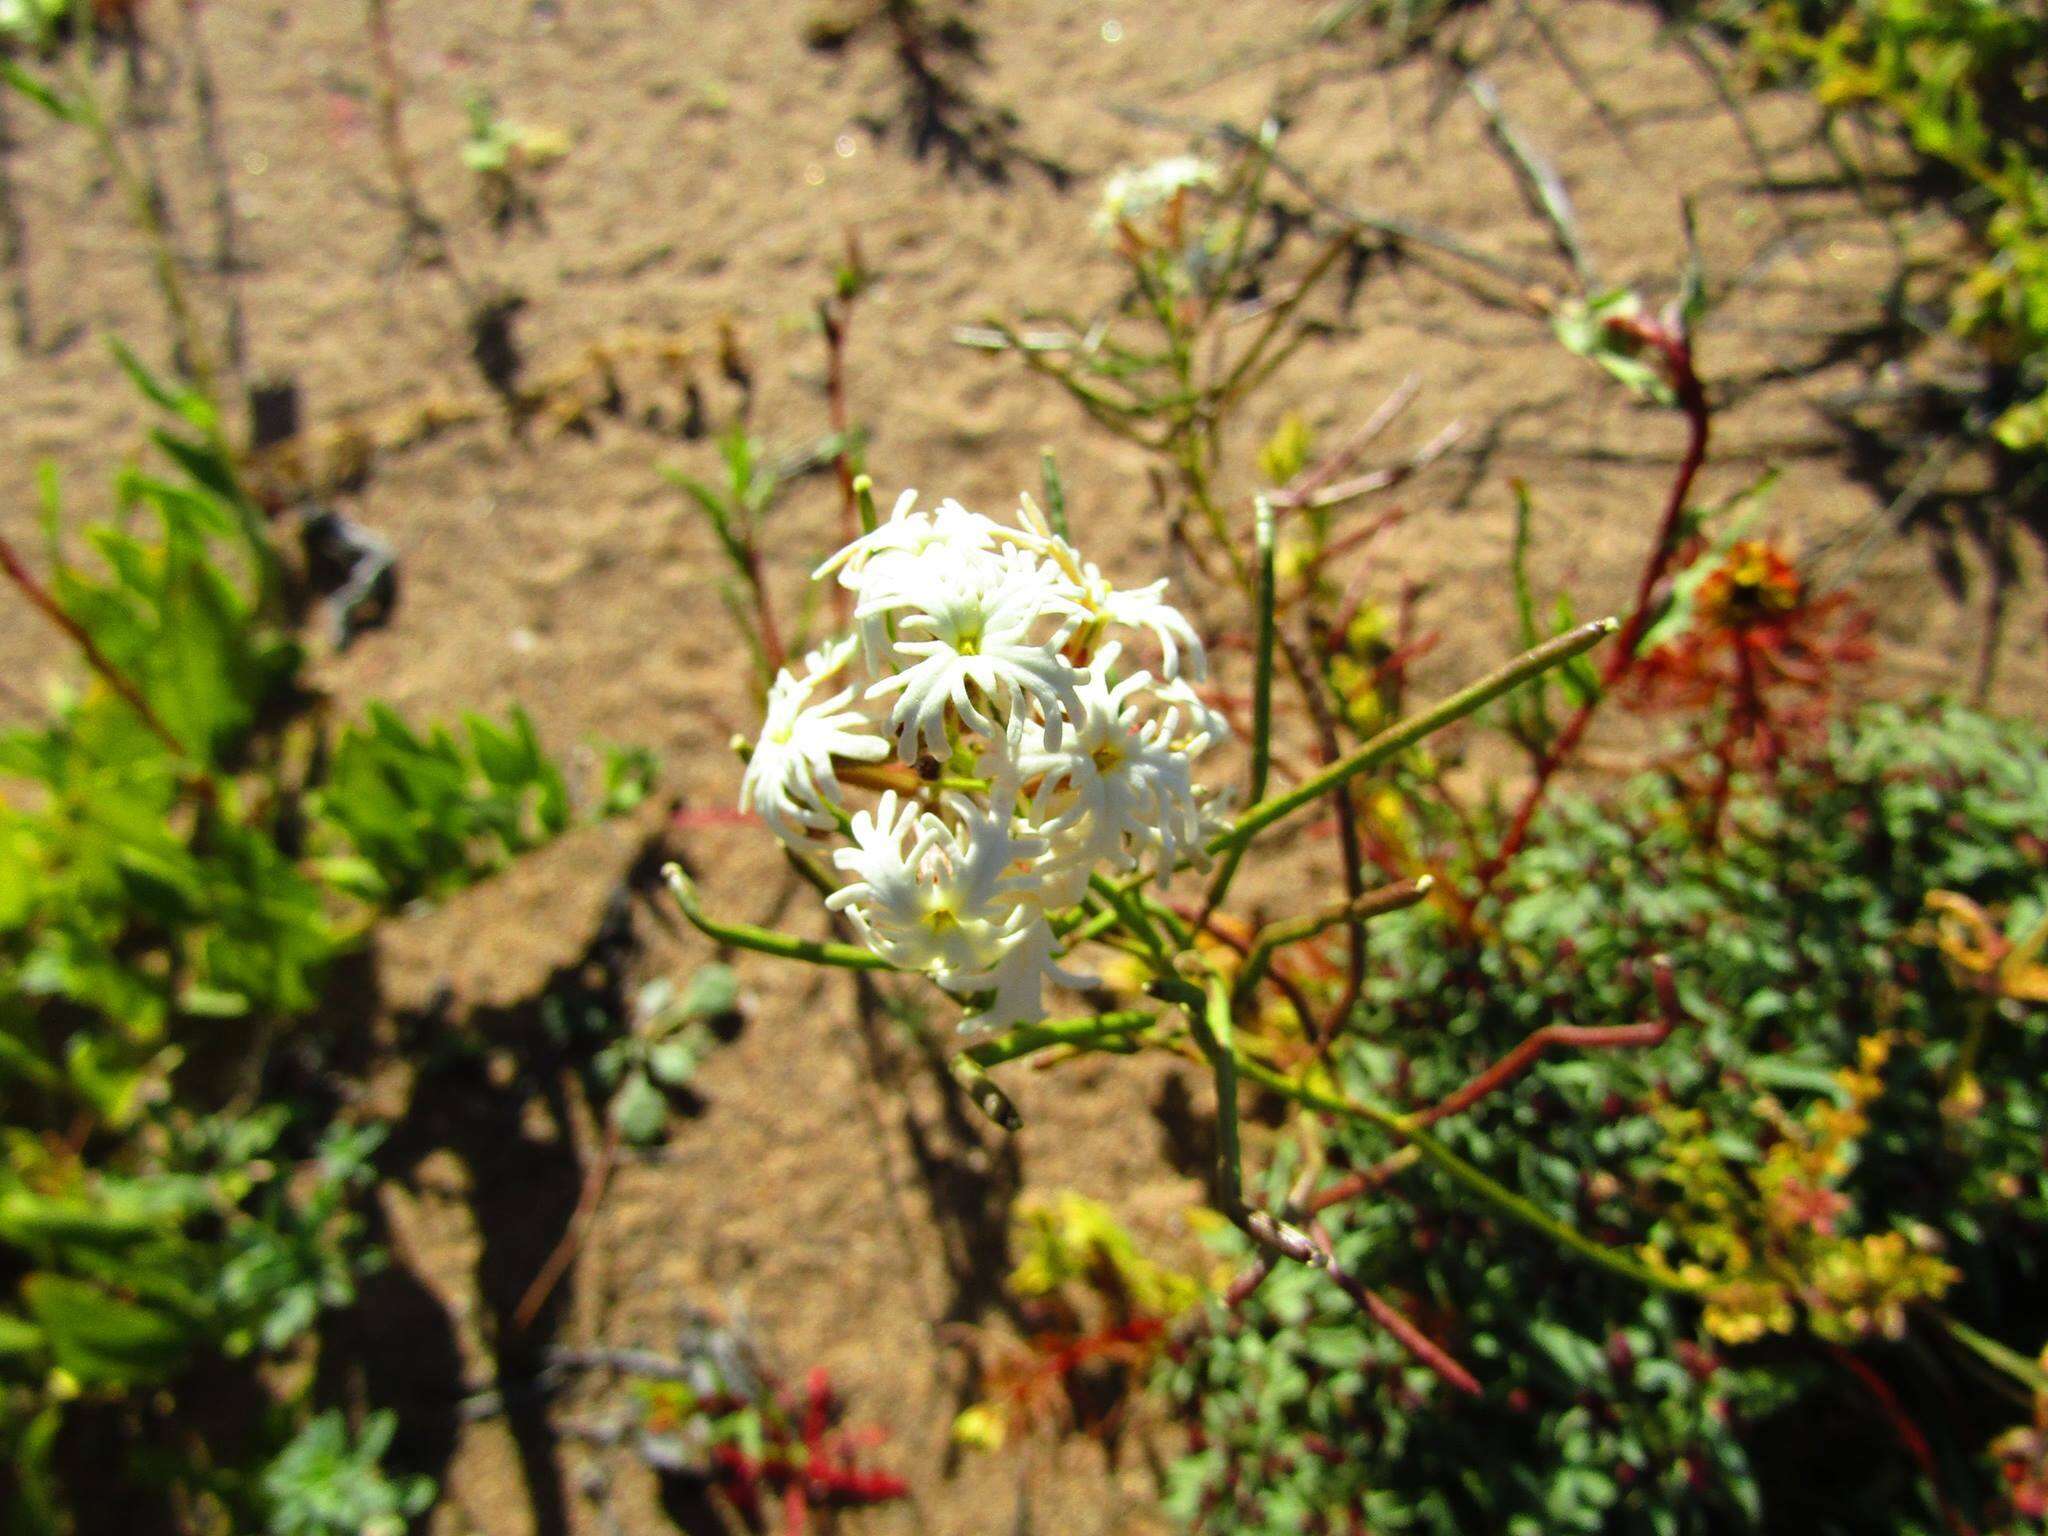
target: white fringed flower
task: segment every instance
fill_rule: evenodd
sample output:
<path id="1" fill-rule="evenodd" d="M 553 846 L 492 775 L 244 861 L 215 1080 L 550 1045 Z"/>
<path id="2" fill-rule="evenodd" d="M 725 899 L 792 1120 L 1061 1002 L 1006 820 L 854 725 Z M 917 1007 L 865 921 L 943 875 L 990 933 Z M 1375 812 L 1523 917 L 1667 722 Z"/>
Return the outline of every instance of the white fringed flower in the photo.
<path id="1" fill-rule="evenodd" d="M 1093 873 L 1147 868 L 1163 877 L 1200 855 L 1216 811 L 1193 782 L 1193 760 L 1229 736 L 1224 720 L 1196 696 L 1189 680 L 1203 677 L 1202 644 L 1159 583 L 1119 590 L 1024 498 L 1016 526 L 1001 525 L 950 500 L 922 512 L 906 492 L 886 520 L 818 567 L 852 594 L 855 631 L 777 678 L 741 797 L 786 842 L 816 846 L 816 835 L 844 824 L 850 841 L 832 856 L 845 883 L 827 899 L 876 955 L 974 1004 L 965 1026 L 999 1028 L 1042 1017 L 1044 985 L 1082 986 L 1088 980 L 1064 968 L 1054 918 L 1084 899 Z M 860 782 L 897 777 L 902 785 L 844 819 L 845 767 L 868 764 Z M 1159 673 L 1127 663 L 1129 642 L 1156 643 Z"/>
<path id="2" fill-rule="evenodd" d="M 1181 712 L 1171 705 L 1160 715 L 1149 715 L 1151 676 L 1139 671 L 1114 684 L 1108 680 L 1121 648 L 1113 643 L 1104 648 L 1078 690 L 1083 705 L 1073 733 L 1063 746 L 1024 752 L 1017 766 L 1021 779 L 1038 782 L 1031 804 L 1032 819 L 1048 836 L 1073 831 L 1079 842 L 1066 848 L 1067 855 L 1120 870 L 1136 869 L 1148 854 L 1157 873 L 1167 874 L 1183 853 L 1199 855 L 1202 824 L 1189 755 L 1174 745 Z"/>
<path id="3" fill-rule="evenodd" d="M 924 591 L 891 591 L 878 611 L 891 613 L 898 631 L 893 650 L 914 660 L 905 670 L 874 683 L 870 697 L 901 692 L 890 717 L 901 759 L 908 764 L 927 754 L 943 763 L 950 755 L 949 710 L 973 732 L 1001 738 L 1018 711 L 1033 702 L 1042 712 L 1046 742 L 1056 747 L 1063 732 L 1064 711 L 1079 714 L 1075 670 L 1059 651 L 1081 620 L 1082 612 L 1037 563 L 987 557 L 933 573 L 933 584 Z M 864 589 L 859 613 L 878 612 Z"/>
<path id="4" fill-rule="evenodd" d="M 1206 677 L 1206 654 L 1200 640 L 1183 614 L 1164 600 L 1168 582 L 1163 578 L 1142 588 L 1117 589 L 1093 562 L 1085 560 L 1070 542 L 1055 533 L 1028 494 L 1021 498 L 1019 517 L 1021 532 L 998 528 L 998 536 L 1037 553 L 1065 581 L 1071 597 L 1094 623 L 1151 631 L 1162 652 L 1161 675 L 1170 680 L 1185 675 L 1198 682 Z"/>
<path id="5" fill-rule="evenodd" d="M 895 965 L 948 977 L 977 976 L 995 969 L 1037 912 L 1026 904 L 1031 893 L 1028 863 L 1045 849 L 1042 839 L 1015 836 L 1010 817 L 951 796 L 944 803 L 952 823 L 891 792 L 885 794 L 873 813 L 859 812 L 850 823 L 854 846 L 835 852 L 834 864 L 855 878 L 828 898 L 827 907 L 845 912 L 872 949 Z"/>
<path id="6" fill-rule="evenodd" d="M 1190 189 L 1216 186 L 1220 178 L 1216 165 L 1200 157 L 1186 154 L 1169 157 L 1145 166 L 1120 168 L 1106 180 L 1093 225 L 1099 236 L 1113 237 L 1122 225 L 1141 223 Z"/>
<path id="7" fill-rule="evenodd" d="M 832 758 L 871 763 L 887 758 L 891 747 L 861 710 L 848 707 L 856 697 L 852 688 L 843 688 L 821 701 L 812 702 L 817 689 L 841 673 L 853 654 L 852 642 L 845 639 L 807 655 L 800 675 L 784 667 L 770 688 L 765 720 L 742 781 L 740 809 L 753 812 L 785 843 L 799 845 L 836 824 L 831 810 L 841 804 Z"/>

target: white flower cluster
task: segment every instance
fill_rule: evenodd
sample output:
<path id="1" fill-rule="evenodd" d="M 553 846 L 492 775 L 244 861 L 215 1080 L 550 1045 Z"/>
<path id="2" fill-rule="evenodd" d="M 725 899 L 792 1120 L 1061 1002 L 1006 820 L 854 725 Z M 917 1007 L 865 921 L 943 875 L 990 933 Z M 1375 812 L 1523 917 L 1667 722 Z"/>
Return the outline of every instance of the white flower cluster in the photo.
<path id="1" fill-rule="evenodd" d="M 1145 166 L 1120 168 L 1107 179 L 1093 223 L 1097 235 L 1112 240 L 1123 225 L 1141 226 L 1185 192 L 1195 188 L 1214 188 L 1221 178 L 1215 164 L 1195 155 L 1173 156 Z"/>
<path id="2" fill-rule="evenodd" d="M 1164 596 L 1166 582 L 1119 590 L 1050 527 L 1027 496 L 1013 528 L 947 501 L 927 513 L 907 491 L 889 518 L 819 568 L 852 593 L 854 630 L 777 676 L 739 801 L 791 847 L 815 851 L 837 830 L 852 840 L 832 855 L 847 881 L 829 898 L 877 955 L 984 1004 L 966 1026 L 1002 1026 L 1041 1018 L 1043 982 L 1086 983 L 1062 969 L 1051 916 L 1083 900 L 1091 874 L 1149 870 L 1164 878 L 1179 863 L 1199 860 L 1217 808 L 1191 777 L 1194 760 L 1228 736 L 1227 724 L 1194 693 L 1206 665 L 1199 637 Z M 872 807 L 847 811 L 849 783 L 887 788 Z M 1132 642 L 1158 652 L 1157 672 L 1132 665 Z"/>

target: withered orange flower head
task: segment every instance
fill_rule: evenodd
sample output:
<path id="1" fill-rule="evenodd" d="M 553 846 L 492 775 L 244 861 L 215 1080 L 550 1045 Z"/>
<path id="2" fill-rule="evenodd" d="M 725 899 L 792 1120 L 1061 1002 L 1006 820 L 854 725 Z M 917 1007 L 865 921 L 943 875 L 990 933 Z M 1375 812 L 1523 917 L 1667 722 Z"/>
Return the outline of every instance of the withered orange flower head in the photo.
<path id="1" fill-rule="evenodd" d="M 1744 540 L 1733 546 L 1718 568 L 1707 577 L 1697 596 L 1697 612 L 1703 625 L 1726 628 L 1746 628 L 1781 619 L 1799 610 L 1804 599 L 1804 583 L 1788 557 L 1764 540 Z"/>

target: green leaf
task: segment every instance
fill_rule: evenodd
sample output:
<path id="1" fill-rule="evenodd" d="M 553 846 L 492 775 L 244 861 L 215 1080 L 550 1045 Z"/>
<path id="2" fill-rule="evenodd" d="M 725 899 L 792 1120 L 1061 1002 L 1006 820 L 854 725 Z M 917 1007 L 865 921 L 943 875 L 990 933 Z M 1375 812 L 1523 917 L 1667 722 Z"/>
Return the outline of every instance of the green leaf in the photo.
<path id="1" fill-rule="evenodd" d="M 217 414 L 207 397 L 199 391 L 167 384 L 152 370 L 118 337 L 108 336 L 108 345 L 117 363 L 146 398 L 200 430 L 210 434 L 217 427 Z M 194 479 L 205 479 L 195 474 Z"/>
<path id="2" fill-rule="evenodd" d="M 737 976 L 729 966 L 712 963 L 698 967 L 691 975 L 676 1005 L 677 1011 L 685 1018 L 706 1019 L 727 1016 L 738 1010 L 739 989 Z"/>
<path id="3" fill-rule="evenodd" d="M 20 1287 L 28 1312 L 43 1331 L 55 1364 L 86 1385 L 135 1385 L 162 1381 L 183 1362 L 193 1341 L 192 1331 L 183 1320 L 151 1307 L 124 1300 L 90 1282 L 40 1271 L 27 1277 Z"/>
<path id="4" fill-rule="evenodd" d="M 77 122 L 83 120 L 79 106 L 32 76 L 11 58 L 0 54 L 0 81 L 31 101 L 57 119 L 68 122 Z"/>
<path id="5" fill-rule="evenodd" d="M 44 1352 L 45 1340 L 43 1330 L 14 1313 L 0 1311 L 0 1368 L 7 1364 L 33 1360 Z"/>
<path id="6" fill-rule="evenodd" d="M 611 1115 L 620 1133 L 626 1140 L 638 1144 L 652 1143 L 661 1136 L 667 1117 L 667 1103 L 662 1093 L 641 1072 L 629 1074 L 612 1100 Z"/>
<path id="7" fill-rule="evenodd" d="M 702 1060 L 701 1040 L 685 1037 L 665 1041 L 652 1047 L 647 1054 L 647 1068 L 652 1077 L 665 1086 L 672 1088 L 683 1087 L 693 1077 Z"/>
<path id="8" fill-rule="evenodd" d="M 81 1197 L 44 1195 L 16 1185 L 0 1193 L 0 1238 L 14 1246 L 47 1253 L 56 1248 L 82 1246 L 112 1252 L 123 1252 L 163 1232 L 162 1222 L 137 1208 L 121 1209 Z"/>

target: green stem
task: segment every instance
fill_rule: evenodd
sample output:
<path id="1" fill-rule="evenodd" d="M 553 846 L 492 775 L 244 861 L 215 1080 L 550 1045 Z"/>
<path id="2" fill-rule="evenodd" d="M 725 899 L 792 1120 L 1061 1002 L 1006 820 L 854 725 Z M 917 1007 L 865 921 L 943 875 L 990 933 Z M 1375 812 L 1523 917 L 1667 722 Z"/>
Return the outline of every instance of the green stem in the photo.
<path id="1" fill-rule="evenodd" d="M 1426 897 L 1435 884 L 1433 876 L 1425 875 L 1365 892 L 1355 900 L 1344 901 L 1307 916 L 1268 925 L 1257 938 L 1238 973 L 1234 989 L 1237 996 L 1245 996 L 1264 976 L 1277 950 L 1310 939 L 1340 924 L 1363 921 L 1417 904 Z"/>
<path id="2" fill-rule="evenodd" d="M 153 279 L 167 311 L 185 377 L 209 402 L 217 405 L 215 373 L 183 283 L 179 260 L 163 218 L 156 191 L 130 161 L 96 92 L 92 72 L 90 36 L 86 37 L 71 60 L 70 79 L 78 116 L 114 183 L 129 206 L 129 213 L 148 250 Z M 80 25 L 91 27 L 89 18 Z"/>
<path id="3" fill-rule="evenodd" d="M 1241 1075 L 1309 1108 L 1369 1122 L 1408 1146 L 1497 1212 L 1550 1238 L 1555 1244 L 1617 1275 L 1656 1290 L 1692 1294 L 1692 1288 L 1590 1238 L 1487 1175 L 1408 1117 L 1360 1100 L 1320 1089 L 1282 1074 L 1251 1057 L 1240 1055 L 1237 1065 Z"/>
<path id="4" fill-rule="evenodd" d="M 2037 1394 L 2048 1394 L 2048 1372 L 2016 1351 L 1981 1333 L 1940 1308 L 1930 1306 L 1927 1311 L 1952 1338 L 1990 1365 L 2015 1379 Z"/>
<path id="5" fill-rule="evenodd" d="M 1237 1069 L 1243 1059 L 1236 1049 L 1229 987 L 1221 978 L 1211 975 L 1202 990 L 1176 974 L 1162 973 L 1155 982 L 1156 992 L 1181 1006 L 1189 1022 L 1190 1032 L 1212 1070 L 1217 1098 L 1217 1184 L 1225 1215 L 1261 1248 L 1299 1263 L 1320 1267 L 1327 1257 L 1309 1237 L 1250 1204 L 1244 1192 Z"/>
<path id="6" fill-rule="evenodd" d="M 1049 446 L 1041 450 L 1042 489 L 1046 499 L 1046 515 L 1049 526 L 1058 537 L 1065 539 L 1070 537 L 1064 488 L 1053 451 Z"/>
<path id="7" fill-rule="evenodd" d="M 1255 806 L 1263 800 L 1271 770 L 1272 690 L 1276 636 L 1276 586 L 1274 517 L 1270 502 L 1262 495 L 1255 501 L 1255 537 L 1258 581 L 1251 767 L 1247 803 Z M 1203 921 L 1223 903 L 1249 843 L 1237 843 L 1228 850 L 1210 885 L 1203 906 Z"/>
<path id="8" fill-rule="evenodd" d="M 663 866 L 662 874 L 685 917 L 702 932 L 721 944 L 808 963 L 863 971 L 892 971 L 897 968 L 868 950 L 837 942 L 809 940 L 747 924 L 729 923 L 709 917 L 702 909 L 694 882 L 674 862 Z"/>
<path id="9" fill-rule="evenodd" d="M 1347 231 L 1328 243 L 1309 270 L 1288 295 L 1274 304 L 1255 340 L 1214 393 L 1214 408 L 1221 408 L 1244 390 L 1259 360 L 1276 335 L 1336 261 L 1352 245 L 1352 235 Z"/>
<path id="10" fill-rule="evenodd" d="M 1218 853 L 1249 841 L 1266 828 L 1446 726 L 1472 714 L 1514 688 L 1573 659 L 1617 631 L 1619 621 L 1609 618 L 1582 625 L 1537 647 L 1434 706 L 1377 734 L 1353 752 L 1282 794 L 1250 807 L 1231 827 L 1210 841 L 1209 852 Z"/>
<path id="11" fill-rule="evenodd" d="M 1163 960 L 1168 951 L 1157 930 L 1133 891 L 1097 873 L 1090 876 L 1089 886 L 1115 913 L 1135 938 L 1139 939 L 1156 956 Z"/>
<path id="12" fill-rule="evenodd" d="M 1187 1010 L 1192 1035 L 1211 1066 L 1217 1098 L 1217 1154 L 1219 1183 L 1232 1220 L 1240 1220 L 1247 1205 L 1243 1192 L 1241 1135 L 1238 1100 L 1238 1063 L 1228 990 L 1219 979 L 1211 978 L 1200 1007 L 1189 1006 Z"/>
<path id="13" fill-rule="evenodd" d="M 959 1053 L 950 1058 L 947 1064 L 949 1074 L 975 1104 L 993 1123 L 1006 1132 L 1014 1133 L 1022 1128 L 1022 1116 L 1008 1096 L 970 1053 Z"/>
<path id="14" fill-rule="evenodd" d="M 1033 1024 L 1018 1026 L 969 1048 L 963 1054 L 985 1069 L 1055 1046 L 1087 1047 L 1108 1040 L 1124 1041 L 1156 1022 L 1156 1014 L 1141 1010 L 1122 1010 L 1093 1016 L 1043 1020 Z"/>

